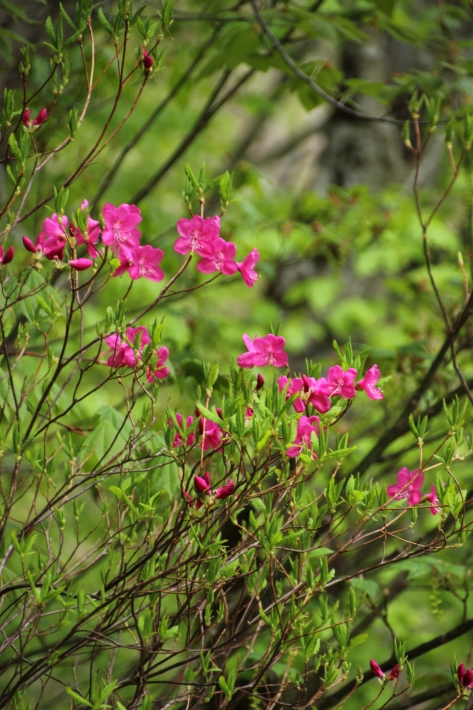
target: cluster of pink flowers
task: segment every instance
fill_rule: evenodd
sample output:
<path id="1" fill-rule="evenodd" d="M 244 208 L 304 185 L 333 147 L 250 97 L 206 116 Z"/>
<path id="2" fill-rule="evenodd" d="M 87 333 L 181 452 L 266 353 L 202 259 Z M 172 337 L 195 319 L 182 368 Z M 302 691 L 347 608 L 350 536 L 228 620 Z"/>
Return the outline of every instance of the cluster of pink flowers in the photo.
<path id="1" fill-rule="evenodd" d="M 356 368 L 349 368 L 345 371 L 337 365 L 328 369 L 327 377 L 314 378 L 304 375 L 290 379 L 286 376 L 282 376 L 277 380 L 280 392 L 287 388 L 287 398 L 297 395 L 293 404 L 294 408 L 298 413 L 302 413 L 311 405 L 318 413 L 325 413 L 329 411 L 332 405 L 330 397 L 339 397 L 350 399 L 354 398 L 357 390 L 364 389 L 370 399 L 382 399 L 383 395 L 380 389 L 374 386 L 381 376 L 377 365 L 373 365 L 368 371 L 364 378 L 355 383 L 357 372 Z"/>
<path id="2" fill-rule="evenodd" d="M 105 341 L 112 351 L 108 358 L 107 365 L 112 368 L 117 368 L 125 366 L 135 369 L 141 366 L 142 361 L 143 348 L 151 342 L 147 329 L 142 326 L 135 328 L 128 328 L 123 339 L 116 333 L 110 335 L 105 338 Z M 156 379 L 163 379 L 167 377 L 169 373 L 169 369 L 164 364 L 169 356 L 169 352 L 167 348 L 163 346 L 156 351 L 157 364 L 153 369 L 150 365 L 147 369 L 146 377 L 147 381 L 151 383 Z"/>
<path id="3" fill-rule="evenodd" d="M 60 217 L 55 213 L 50 217 L 45 219 L 42 224 L 42 231 L 37 237 L 35 243 L 28 236 L 23 236 L 23 243 L 26 249 L 39 257 L 44 256 L 49 260 L 56 260 L 60 262 L 64 260 L 66 247 L 69 243 L 70 238 L 75 239 L 75 246 L 85 244 L 90 258 L 81 257 L 68 260 L 69 266 L 79 271 L 84 270 L 93 266 L 93 261 L 98 255 L 96 245 L 100 237 L 101 231 L 99 222 L 88 216 L 86 234 L 82 233 L 79 228 L 70 221 L 66 215 Z M 88 206 L 88 201 L 84 200 L 81 206 L 84 211 Z"/>
<path id="4" fill-rule="evenodd" d="M 210 449 L 220 450 L 224 433 L 218 424 L 202 416 L 196 407 L 196 415 L 198 418 L 198 430 L 199 434 L 202 438 L 202 450 L 206 451 Z M 183 424 L 183 415 L 177 412 L 176 419 L 180 427 L 184 432 L 186 437 L 185 444 L 187 447 L 195 445 L 196 436 L 194 432 L 187 433 L 194 421 L 194 416 L 186 416 L 186 425 L 184 429 Z M 184 445 L 183 437 L 177 431 L 173 441 L 173 449 Z M 218 407 L 217 411 L 221 416 L 221 411 Z M 169 424 L 173 425 L 172 419 Z"/>
<path id="5" fill-rule="evenodd" d="M 164 280 L 164 273 L 159 265 L 164 255 L 162 250 L 148 245 L 140 246 L 141 234 L 137 226 L 142 220 L 140 209 L 135 205 L 123 204 L 117 207 L 110 203 L 105 203 L 102 212 L 104 226 L 103 233 L 98 221 L 88 216 L 85 235 L 66 215 L 59 217 L 56 213 L 42 222 L 42 231 L 38 236 L 35 243 L 27 236 L 23 236 L 23 244 L 27 250 L 39 256 L 44 256 L 48 259 L 63 262 L 66 248 L 71 238 L 75 239 L 74 246 L 86 245 L 89 257 L 74 258 L 69 260 L 69 266 L 77 270 L 84 270 L 93 266 L 94 261 L 99 255 L 97 244 L 100 238 L 103 244 L 110 247 L 113 254 L 120 262 L 114 273 L 114 277 L 126 273 L 134 280 L 144 277 L 151 281 L 158 282 Z M 88 203 L 85 199 L 82 204 L 82 210 L 87 209 Z"/>
<path id="6" fill-rule="evenodd" d="M 375 676 L 381 679 L 385 679 L 385 674 L 382 670 L 377 662 L 373 658 L 370 661 L 370 667 L 372 671 Z M 388 676 L 388 680 L 396 680 L 399 676 L 400 672 L 398 663 L 396 664 L 390 672 Z"/>
<path id="7" fill-rule="evenodd" d="M 252 287 L 259 277 L 254 268 L 259 258 L 259 251 L 255 247 L 242 262 L 235 261 L 236 251 L 236 246 L 233 242 L 229 242 L 220 237 L 220 220 L 218 216 L 203 218 L 195 214 L 191 219 L 182 218 L 177 224 L 177 230 L 180 235 L 176 241 L 174 247 L 175 251 L 180 254 L 196 253 L 200 258 L 196 268 L 202 273 L 209 274 L 219 271 L 226 275 L 233 275 L 239 270 L 247 287 Z"/>
<path id="8" fill-rule="evenodd" d="M 399 470 L 397 477 L 397 483 L 387 487 L 387 493 L 389 497 L 399 500 L 406 498 L 409 506 L 415 506 L 419 504 L 423 496 L 421 490 L 424 479 L 424 473 L 417 469 L 411 472 L 408 468 L 404 467 Z M 441 510 L 438 507 L 439 501 L 433 484 L 430 493 L 425 495 L 425 498 L 431 503 L 430 512 L 434 515 Z"/>
<path id="9" fill-rule="evenodd" d="M 140 209 L 134 205 L 123 204 L 117 207 L 110 203 L 106 203 L 102 210 L 105 227 L 102 234 L 102 240 L 104 244 L 110 247 L 114 255 L 119 259 L 120 263 L 114 274 L 115 277 L 127 272 L 133 280 L 143 277 L 154 282 L 158 282 L 164 280 L 164 273 L 159 265 L 164 255 L 162 250 L 148 245 L 140 246 L 141 233 L 137 226 L 142 220 Z"/>
<path id="10" fill-rule="evenodd" d="M 210 474 L 207 470 L 203 476 L 197 475 L 194 476 L 194 487 L 198 496 L 195 501 L 196 508 L 200 509 L 204 504 L 201 496 L 211 495 L 212 493 L 215 499 L 222 500 L 233 494 L 235 490 L 235 483 L 231 478 L 226 484 L 212 492 Z M 183 490 L 183 495 L 189 504 L 190 507 L 194 507 L 194 501 L 191 496 L 187 491 Z"/>

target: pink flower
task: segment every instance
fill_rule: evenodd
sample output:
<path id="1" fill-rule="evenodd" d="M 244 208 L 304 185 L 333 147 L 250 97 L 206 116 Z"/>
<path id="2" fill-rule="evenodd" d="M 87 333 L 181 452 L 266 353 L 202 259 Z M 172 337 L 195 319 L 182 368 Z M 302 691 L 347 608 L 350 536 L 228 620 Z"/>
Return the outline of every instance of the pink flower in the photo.
<path id="1" fill-rule="evenodd" d="M 22 120 L 23 124 L 27 127 L 29 127 L 31 122 L 30 119 L 30 117 L 31 113 L 29 108 L 25 109 L 22 115 Z"/>
<path id="2" fill-rule="evenodd" d="M 216 489 L 215 494 L 215 499 L 224 499 L 228 497 L 233 494 L 235 490 L 235 486 L 234 482 L 231 478 L 226 485 L 223 486 Z"/>
<path id="3" fill-rule="evenodd" d="M 363 379 L 356 383 L 356 389 L 364 389 L 368 396 L 372 400 L 383 399 L 384 396 L 381 390 L 375 386 L 380 378 L 380 372 L 378 367 L 375 363 L 366 373 Z"/>
<path id="4" fill-rule="evenodd" d="M 64 215 L 60 220 L 55 212 L 51 218 L 46 218 L 42 224 L 42 231 L 38 237 L 36 247 L 42 249 L 47 259 L 52 260 L 57 258 L 61 261 L 64 257 L 64 249 L 67 242 L 67 235 L 68 218 Z"/>
<path id="5" fill-rule="evenodd" d="M 148 367 L 147 374 L 146 378 L 148 382 L 152 383 L 156 379 L 162 379 L 166 378 L 169 374 L 169 369 L 163 366 L 169 355 L 169 350 L 164 346 L 163 346 L 157 350 L 157 354 L 158 360 L 156 365 L 156 369 L 152 370 L 151 367 Z"/>
<path id="6" fill-rule="evenodd" d="M 255 366 L 261 367 L 267 365 L 272 365 L 276 367 L 282 367 L 288 365 L 288 354 L 284 352 L 285 340 L 282 336 L 277 336 L 270 334 L 264 337 L 256 337 L 253 342 L 248 335 L 244 334 L 243 340 L 249 352 L 240 355 L 237 359 L 238 366 L 244 368 L 251 368 Z"/>
<path id="7" fill-rule="evenodd" d="M 105 228 L 102 234 L 102 240 L 105 245 L 110 246 L 113 252 L 119 255 L 122 248 L 126 247 L 129 249 L 139 246 L 141 235 L 140 231 L 136 227 L 142 220 L 140 209 L 135 205 L 130 205 L 125 203 L 117 207 L 110 203 L 106 203 L 102 209 L 102 213 L 105 224 Z"/>
<path id="8" fill-rule="evenodd" d="M 430 511 L 432 515 L 434 515 L 441 512 L 441 508 L 436 506 L 440 505 L 439 504 L 439 500 L 437 496 L 434 483 L 433 485 L 432 483 L 431 492 L 432 493 L 426 494 L 425 498 L 432 503 L 432 507 L 430 507 Z"/>
<path id="9" fill-rule="evenodd" d="M 69 266 L 76 270 L 81 271 L 85 270 L 89 268 L 94 265 L 93 261 L 87 258 L 79 258 L 69 261 Z"/>
<path id="10" fill-rule="evenodd" d="M 371 670 L 376 677 L 381 678 L 381 679 L 385 677 L 385 675 L 378 664 L 374 659 L 370 659 L 370 666 Z"/>
<path id="11" fill-rule="evenodd" d="M 397 484 L 391 485 L 387 487 L 387 493 L 390 498 L 399 499 L 408 498 L 408 505 L 411 506 L 417 505 L 420 501 L 422 496 L 420 489 L 423 483 L 424 477 L 424 473 L 419 470 L 415 470 L 411 472 L 404 466 L 397 474 Z"/>
<path id="12" fill-rule="evenodd" d="M 286 400 L 298 392 L 301 392 L 304 388 L 304 381 L 300 378 L 293 378 L 289 385 L 286 395 Z M 305 404 L 302 398 L 299 395 L 293 403 L 293 406 L 296 412 L 301 413 L 305 410 Z M 282 376 L 276 380 L 279 388 L 279 391 L 282 392 L 286 386 L 288 384 L 289 380 L 287 376 Z"/>
<path id="13" fill-rule="evenodd" d="M 10 246 L 4 253 L 3 246 L 0 246 L 0 264 L 2 265 L 6 265 L 11 262 L 14 256 L 14 247 Z"/>
<path id="14" fill-rule="evenodd" d="M 203 450 L 206 451 L 211 447 L 217 450 L 221 447 L 222 432 L 221 428 L 216 423 L 206 419 L 204 417 L 200 417 L 199 422 L 199 433 L 204 435 L 203 444 Z"/>
<path id="15" fill-rule="evenodd" d="M 318 437 L 319 423 L 319 419 L 316 415 L 309 417 L 302 415 L 298 421 L 296 437 L 291 447 L 286 452 L 289 457 L 293 458 L 299 456 L 303 449 L 303 445 L 305 444 L 310 451 L 312 448 L 311 438 L 313 433 Z M 313 458 L 317 458 L 317 456 L 314 452 Z"/>
<path id="16" fill-rule="evenodd" d="M 159 264 L 164 256 L 164 252 L 160 249 L 148 245 L 131 248 L 122 248 L 119 255 L 120 265 L 113 274 L 114 278 L 127 272 L 133 280 L 144 277 L 153 282 L 158 282 L 164 280 L 164 273 Z"/>
<path id="17" fill-rule="evenodd" d="M 253 287 L 254 283 L 258 280 L 259 276 L 254 269 L 255 264 L 256 264 L 260 257 L 258 250 L 255 247 L 250 253 L 244 260 L 243 262 L 237 262 L 237 268 L 240 272 L 246 285 L 249 287 Z"/>
<path id="18" fill-rule="evenodd" d="M 48 112 L 46 108 L 42 108 L 32 122 L 34 126 L 39 126 L 43 124 L 47 119 L 48 115 Z"/>
<path id="19" fill-rule="evenodd" d="M 106 337 L 105 341 L 113 351 L 109 357 L 107 362 L 108 366 L 117 368 L 125 365 L 134 368 L 137 366 L 137 357 L 141 358 L 142 348 L 151 342 L 147 329 L 141 325 L 136 328 L 128 328 L 126 331 L 126 340 L 121 340 L 119 335 L 116 333 Z M 134 347 L 133 346 L 137 340 L 137 353 L 136 355 Z"/>
<path id="20" fill-rule="evenodd" d="M 400 674 L 399 664 L 396 664 L 393 668 L 389 674 L 388 679 L 389 680 L 394 680 L 398 678 Z"/>
<path id="21" fill-rule="evenodd" d="M 337 365 L 330 368 L 329 367 L 327 379 L 329 384 L 329 396 L 341 396 L 347 399 L 351 399 L 355 396 L 354 381 L 357 374 L 357 370 L 353 368 L 349 368 L 344 372 L 340 366 Z"/>
<path id="22" fill-rule="evenodd" d="M 177 253 L 184 255 L 190 252 L 195 252 L 201 256 L 201 250 L 206 244 L 210 243 L 217 237 L 219 237 L 220 225 L 220 219 L 218 216 L 203 218 L 195 214 L 191 219 L 184 218 L 178 221 L 177 226 L 177 230 L 180 236 L 175 243 L 174 248 Z"/>
<path id="23" fill-rule="evenodd" d="M 308 394 L 307 403 L 312 405 L 317 412 L 321 413 L 325 413 L 329 411 L 332 406 L 329 397 L 334 386 L 328 382 L 327 379 L 322 377 L 317 380 L 315 378 L 302 375 L 302 379 L 304 383 L 304 389 Z"/>
<path id="24" fill-rule="evenodd" d="M 231 275 L 235 273 L 237 269 L 237 265 L 234 259 L 236 252 L 236 245 L 231 242 L 227 242 L 220 237 L 215 237 L 212 242 L 204 244 L 200 250 L 199 254 L 202 258 L 196 267 L 200 272 L 208 274 L 218 271 L 226 275 Z"/>
<path id="25" fill-rule="evenodd" d="M 183 417 L 181 413 L 176 413 L 176 418 L 179 425 L 186 435 L 186 430 L 188 430 L 194 421 L 194 417 L 189 415 L 186 419 L 186 425 L 184 429 L 183 424 Z M 183 445 L 183 439 L 180 433 L 178 431 L 175 436 L 172 444 L 173 448 L 176 448 Z M 192 446 L 195 442 L 195 433 L 193 432 L 187 436 L 185 444 L 187 446 Z M 172 420 L 170 420 L 171 426 L 172 424 Z"/>

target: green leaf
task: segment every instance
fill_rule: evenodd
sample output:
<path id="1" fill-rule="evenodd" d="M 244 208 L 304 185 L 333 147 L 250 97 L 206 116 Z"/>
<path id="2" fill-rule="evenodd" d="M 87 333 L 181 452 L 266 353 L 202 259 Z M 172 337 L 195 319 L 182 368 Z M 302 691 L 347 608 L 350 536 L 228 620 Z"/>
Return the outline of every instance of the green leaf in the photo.
<path id="1" fill-rule="evenodd" d="M 88 707 L 93 707 L 93 704 L 88 701 L 82 696 L 71 689 L 70 687 L 66 686 L 66 692 L 70 697 L 79 702 L 86 705 Z"/>

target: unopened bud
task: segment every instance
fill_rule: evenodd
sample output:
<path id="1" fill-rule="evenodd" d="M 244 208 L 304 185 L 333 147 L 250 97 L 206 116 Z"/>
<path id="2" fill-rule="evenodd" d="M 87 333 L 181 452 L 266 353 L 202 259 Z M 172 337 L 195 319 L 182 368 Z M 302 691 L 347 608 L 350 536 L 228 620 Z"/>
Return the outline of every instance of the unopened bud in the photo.
<path id="1" fill-rule="evenodd" d="M 33 121 L 33 125 L 35 126 L 39 126 L 43 124 L 47 119 L 48 116 L 48 112 L 46 108 L 42 108 L 36 117 Z"/>
<path id="2" fill-rule="evenodd" d="M 0 247 L 0 260 L 2 265 L 6 265 L 11 262 L 14 256 L 14 247 L 12 246 L 7 249 L 7 250 L 4 255 L 3 253 L 3 249 L 4 248 Z"/>
<path id="3" fill-rule="evenodd" d="M 143 48 L 143 67 L 145 71 L 145 73 L 148 73 L 151 69 L 153 65 L 154 61 L 153 57 L 148 53 L 144 47 Z"/>
<path id="4" fill-rule="evenodd" d="M 30 126 L 30 109 L 28 108 L 23 112 L 22 117 L 22 121 L 25 126 L 28 127 Z"/>
<path id="5" fill-rule="evenodd" d="M 30 238 L 26 237 L 28 236 L 23 236 L 23 243 L 25 248 L 30 252 L 34 254 L 37 252 L 37 248 Z"/>

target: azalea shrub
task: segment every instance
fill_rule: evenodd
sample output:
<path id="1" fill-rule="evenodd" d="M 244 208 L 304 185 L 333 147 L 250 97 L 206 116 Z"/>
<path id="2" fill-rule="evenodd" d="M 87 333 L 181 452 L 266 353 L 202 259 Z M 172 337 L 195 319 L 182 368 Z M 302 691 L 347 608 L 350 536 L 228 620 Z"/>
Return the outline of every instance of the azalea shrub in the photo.
<path id="1" fill-rule="evenodd" d="M 22 710 L 50 707 L 137 708 L 401 708 L 434 698 L 435 707 L 463 706 L 473 687 L 471 657 L 463 640 L 473 626 L 469 596 L 471 515 L 469 479 L 472 368 L 470 354 L 472 294 L 461 253 L 453 268 L 459 270 L 464 291 L 458 300 L 441 291 L 429 234 L 437 212 L 451 201 L 469 163 L 473 131 L 470 117 L 452 117 L 445 135 L 450 174 L 432 203 L 419 192 L 418 178 L 429 139 L 439 123 L 428 96 L 413 96 L 403 138 L 417 165 L 413 193 L 424 256 L 423 275 L 443 327 L 437 350 L 404 372 L 354 337 L 333 345 L 333 355 L 296 369 L 283 315 L 257 333 L 241 323 L 235 301 L 233 327 L 241 351 L 221 358 L 198 357 L 178 343 L 169 321 L 199 298 L 202 317 L 217 306 L 228 283 L 259 309 L 265 265 L 257 232 L 250 247 L 235 238 L 231 220 L 238 193 L 229 170 L 209 178 L 204 167 L 182 166 L 183 199 L 169 238 L 157 242 L 139 203 L 103 200 L 90 190 L 85 170 L 99 161 L 108 142 L 124 128 L 161 64 L 160 44 L 169 41 L 173 4 L 165 1 L 158 18 L 121 0 L 111 15 L 81 0 L 72 18 L 61 5 L 59 20 L 45 22 L 51 61 L 49 105 L 38 108 L 28 48 L 22 54 L 23 97 L 5 91 L 1 131 L 2 159 L 9 184 L 2 207 L 0 259 L 1 335 L 0 706 Z M 68 153 L 108 72 L 119 80 L 104 127 L 85 155 Z M 84 103 L 80 112 L 62 100 L 71 63 L 85 82 Z M 103 67 L 94 75 L 97 40 L 104 42 Z M 47 166 L 55 159 L 68 174 L 58 182 Z M 122 91 L 131 85 L 136 94 L 120 115 Z M 268 30 L 258 4 L 250 2 L 255 21 Z M 44 196 L 36 200 L 35 185 L 47 176 Z M 402 378 L 414 386 L 399 393 Z M 55 119 L 64 132 L 47 129 Z M 398 619 L 407 613 L 408 633 Z M 426 635 L 423 613 L 431 620 Z"/>

